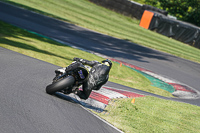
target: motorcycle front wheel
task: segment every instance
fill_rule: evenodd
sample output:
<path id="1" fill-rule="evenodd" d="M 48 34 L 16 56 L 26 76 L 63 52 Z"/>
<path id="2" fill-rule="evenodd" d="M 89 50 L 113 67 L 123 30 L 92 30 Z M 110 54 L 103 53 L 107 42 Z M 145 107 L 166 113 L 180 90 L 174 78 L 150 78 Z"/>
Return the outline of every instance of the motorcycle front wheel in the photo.
<path id="1" fill-rule="evenodd" d="M 73 76 L 69 76 L 65 78 L 49 85 L 46 87 L 46 93 L 50 94 L 50 95 L 54 94 L 54 93 L 62 90 L 65 89 L 65 88 L 70 86 L 74 84 L 75 80 L 75 78 Z"/>

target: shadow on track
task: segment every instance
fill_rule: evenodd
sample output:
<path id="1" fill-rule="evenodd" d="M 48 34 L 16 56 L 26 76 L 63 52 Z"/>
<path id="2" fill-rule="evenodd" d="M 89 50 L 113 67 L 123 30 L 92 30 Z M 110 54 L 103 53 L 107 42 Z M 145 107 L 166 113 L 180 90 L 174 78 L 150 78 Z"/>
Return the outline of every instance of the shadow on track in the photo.
<path id="1" fill-rule="evenodd" d="M 91 109 L 97 112 L 101 112 L 104 110 L 102 108 L 96 107 L 95 106 L 95 105 L 90 104 L 92 103 L 85 102 L 85 100 L 78 100 L 77 97 L 79 97 L 74 94 L 72 95 L 67 95 L 57 92 L 55 94 L 56 98 L 57 97 L 64 100 L 75 104 L 79 104 L 86 108 Z"/>

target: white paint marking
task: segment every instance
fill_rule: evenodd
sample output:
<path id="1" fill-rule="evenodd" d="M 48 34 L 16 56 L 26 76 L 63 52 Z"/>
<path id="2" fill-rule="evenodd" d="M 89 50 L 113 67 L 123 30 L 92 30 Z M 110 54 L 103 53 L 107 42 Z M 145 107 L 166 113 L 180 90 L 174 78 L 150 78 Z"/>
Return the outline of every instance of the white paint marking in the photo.
<path id="1" fill-rule="evenodd" d="M 126 98 L 128 97 L 124 95 L 114 91 L 106 89 L 102 87 L 100 90 L 96 91 L 93 92 L 95 92 L 108 97 L 111 99 L 114 98 Z"/>

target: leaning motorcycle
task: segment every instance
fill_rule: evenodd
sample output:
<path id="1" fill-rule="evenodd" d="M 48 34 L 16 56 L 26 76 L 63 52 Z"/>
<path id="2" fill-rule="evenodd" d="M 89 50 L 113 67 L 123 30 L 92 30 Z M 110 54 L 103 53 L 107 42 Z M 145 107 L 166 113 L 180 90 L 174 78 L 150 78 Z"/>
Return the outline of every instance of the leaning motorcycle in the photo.
<path id="1" fill-rule="evenodd" d="M 62 74 L 56 75 L 56 76 L 53 80 L 52 84 L 48 85 L 46 88 L 46 93 L 50 94 L 51 95 L 52 95 L 57 92 L 61 92 L 65 94 L 75 93 L 78 89 L 88 77 L 89 74 L 88 71 L 87 67 L 83 65 L 83 66 L 77 68 L 68 72 L 66 72 Z"/>

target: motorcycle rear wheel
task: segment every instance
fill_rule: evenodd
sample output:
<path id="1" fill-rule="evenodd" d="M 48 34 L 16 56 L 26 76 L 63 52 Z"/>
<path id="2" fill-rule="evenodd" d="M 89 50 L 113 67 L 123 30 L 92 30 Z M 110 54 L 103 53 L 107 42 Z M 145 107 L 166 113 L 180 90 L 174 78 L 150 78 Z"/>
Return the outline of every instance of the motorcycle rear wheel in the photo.
<path id="1" fill-rule="evenodd" d="M 72 76 L 69 76 L 65 78 L 61 80 L 60 80 L 57 82 L 51 84 L 46 87 L 46 93 L 50 94 L 51 95 L 52 95 L 56 92 L 60 91 L 66 88 L 67 87 L 68 87 L 74 84 L 75 80 L 76 79 Z"/>

